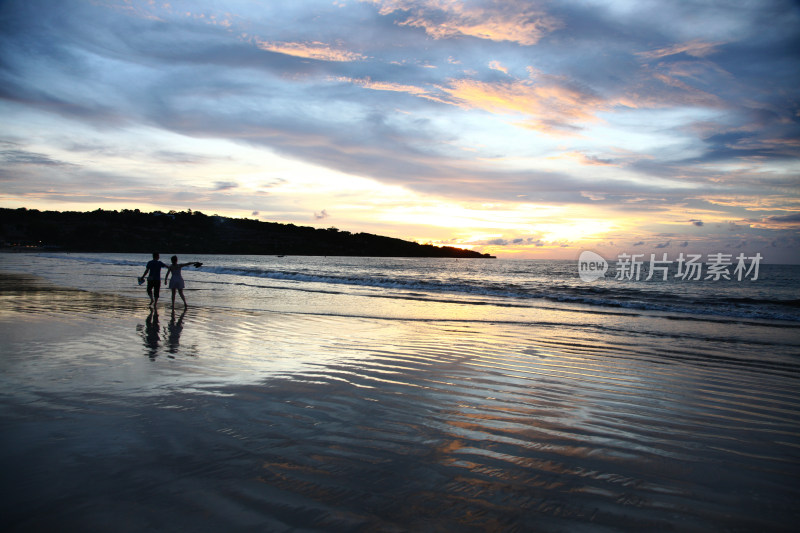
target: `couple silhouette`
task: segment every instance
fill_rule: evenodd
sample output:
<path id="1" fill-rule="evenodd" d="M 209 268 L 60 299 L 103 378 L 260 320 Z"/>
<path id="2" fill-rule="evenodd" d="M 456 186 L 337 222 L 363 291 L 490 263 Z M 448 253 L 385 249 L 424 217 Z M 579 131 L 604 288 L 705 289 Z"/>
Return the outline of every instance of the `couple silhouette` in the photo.
<path id="1" fill-rule="evenodd" d="M 178 258 L 175 254 L 171 258 L 171 264 L 167 265 L 160 261 L 158 253 L 152 253 L 152 260 L 147 263 L 145 271 L 139 278 L 140 285 L 147 279 L 147 293 L 150 298 L 150 302 L 153 306 L 157 305 L 161 280 L 161 268 L 167 268 L 164 280 L 164 284 L 169 286 L 172 292 L 172 305 L 174 308 L 175 302 L 176 292 L 179 294 L 186 308 L 187 304 L 183 291 L 185 285 L 182 275 L 182 268 L 186 266 L 193 265 L 198 269 L 203 264 L 199 262 L 178 263 Z M 170 274 L 173 278 L 170 280 Z"/>

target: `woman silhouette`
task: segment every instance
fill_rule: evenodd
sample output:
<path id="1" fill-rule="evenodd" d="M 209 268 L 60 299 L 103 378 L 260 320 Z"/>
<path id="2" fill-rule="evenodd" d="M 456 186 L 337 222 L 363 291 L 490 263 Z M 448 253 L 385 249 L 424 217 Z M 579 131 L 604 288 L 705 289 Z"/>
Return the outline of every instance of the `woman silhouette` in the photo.
<path id="1" fill-rule="evenodd" d="M 185 308 L 187 305 L 186 300 L 184 296 L 183 291 L 185 285 L 182 276 L 181 269 L 186 266 L 193 265 L 198 268 L 202 265 L 202 263 L 196 262 L 190 262 L 179 264 L 177 256 L 171 256 L 171 265 L 167 267 L 167 272 L 164 281 L 166 286 L 168 283 L 172 293 L 172 305 L 174 308 L 176 291 L 179 293 Z M 168 281 L 170 276 L 172 274 L 172 280 Z"/>

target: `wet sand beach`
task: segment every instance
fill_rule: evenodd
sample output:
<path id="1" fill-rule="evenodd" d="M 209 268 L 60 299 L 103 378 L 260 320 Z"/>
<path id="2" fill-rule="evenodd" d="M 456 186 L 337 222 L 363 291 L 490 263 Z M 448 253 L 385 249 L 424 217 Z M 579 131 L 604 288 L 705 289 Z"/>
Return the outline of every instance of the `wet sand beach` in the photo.
<path id="1" fill-rule="evenodd" d="M 766 344 L 761 334 L 728 342 L 692 334 L 663 338 L 644 326 L 640 335 L 577 325 L 500 323 L 446 317 L 418 320 L 339 316 L 306 313 L 236 310 L 200 305 L 174 311 L 162 302 L 154 315 L 144 299 L 60 288 L 32 276 L 0 273 L 0 419 L 4 531 L 791 531 L 800 519 L 800 358 L 790 341 Z"/>

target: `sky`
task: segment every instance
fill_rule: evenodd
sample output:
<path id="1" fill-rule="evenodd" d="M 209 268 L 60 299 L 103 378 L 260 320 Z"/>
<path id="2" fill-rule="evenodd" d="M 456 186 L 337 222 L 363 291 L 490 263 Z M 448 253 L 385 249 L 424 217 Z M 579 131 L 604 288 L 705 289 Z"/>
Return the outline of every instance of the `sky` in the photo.
<path id="1" fill-rule="evenodd" d="M 621 254 L 761 254 L 766 262 L 800 262 L 800 3 L 787 0 L 591 0 L 525 1 L 378 0 L 270 1 L 246 0 L 0 0 L 0 207 L 82 211 L 123 209 L 192 211 L 399 237 L 420 242 L 463 247 L 506 258 L 576 258 L 586 249 L 611 257 Z"/>

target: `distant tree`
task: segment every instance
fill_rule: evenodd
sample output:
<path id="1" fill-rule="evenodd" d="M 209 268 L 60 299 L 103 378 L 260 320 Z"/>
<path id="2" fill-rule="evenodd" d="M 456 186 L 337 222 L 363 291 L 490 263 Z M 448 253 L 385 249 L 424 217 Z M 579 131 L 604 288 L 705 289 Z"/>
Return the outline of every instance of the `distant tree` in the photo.
<path id="1" fill-rule="evenodd" d="M 198 211 L 177 212 L 171 209 L 168 216 L 159 211 L 144 213 L 138 210 L 75 212 L 40 211 L 26 208 L 10 209 L 0 208 L 0 233 L 10 242 L 38 244 L 44 246 L 60 246 L 70 251 L 125 252 L 148 253 L 155 249 L 170 253 L 294 254 L 301 255 L 336 255 L 434 257 L 491 257 L 485 254 L 448 247 L 439 247 L 361 232 L 356 234 L 333 227 L 325 229 L 249 219 L 233 219 L 215 215 L 210 217 Z"/>

